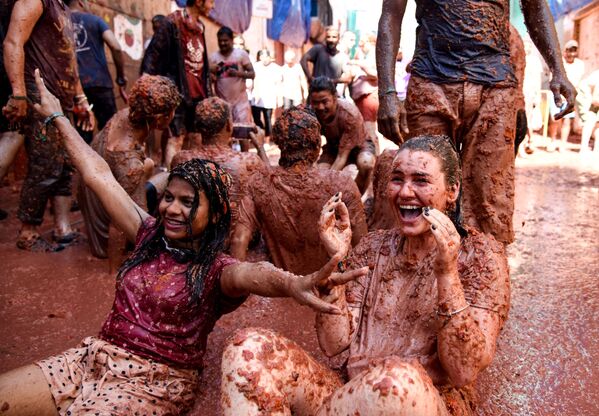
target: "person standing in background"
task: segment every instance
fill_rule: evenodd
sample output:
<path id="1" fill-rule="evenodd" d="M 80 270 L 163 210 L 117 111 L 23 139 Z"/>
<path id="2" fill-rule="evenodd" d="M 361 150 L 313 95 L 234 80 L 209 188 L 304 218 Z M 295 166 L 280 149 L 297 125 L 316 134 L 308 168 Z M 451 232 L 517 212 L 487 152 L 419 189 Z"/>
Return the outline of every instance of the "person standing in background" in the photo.
<path id="1" fill-rule="evenodd" d="M 233 48 L 233 41 L 234 35 L 232 30 L 226 26 L 222 26 L 217 33 L 219 50 L 211 54 L 210 59 L 210 70 L 215 80 L 215 85 L 216 95 L 230 104 L 231 106 L 234 123 L 238 123 L 249 124 L 253 122 L 250 105 L 246 89 L 246 79 L 254 79 L 255 73 L 248 54 L 244 50 Z"/>
<path id="2" fill-rule="evenodd" d="M 2 110 L 5 117 L 12 123 L 19 123 L 25 138 L 25 147 L 28 158 L 28 172 L 21 189 L 18 217 L 22 224 L 16 243 L 18 248 L 29 251 L 57 251 L 77 240 L 80 234 L 72 228 L 69 218 L 72 191 L 71 186 L 72 167 L 57 130 L 49 123 L 61 113 L 43 117 L 33 110 L 31 103 L 39 102 L 40 96 L 34 77 L 34 71 L 39 70 L 44 77 L 45 86 L 59 98 L 64 114 L 69 117 L 74 112 L 84 130 L 92 130 L 94 126 L 94 117 L 87 99 L 82 89 L 77 70 L 74 41 L 69 8 L 60 0 L 19 0 L 14 3 L 3 49 L 4 65 L 13 91 Z M 54 243 L 47 242 L 39 233 L 48 201 L 52 201 L 54 212 Z"/>
<path id="3" fill-rule="evenodd" d="M 194 121 L 196 104 L 212 94 L 210 87 L 208 57 L 205 38 L 205 26 L 200 17 L 208 15 L 214 6 L 214 0 L 187 0 L 185 8 L 170 14 L 155 32 L 142 62 L 141 73 L 166 76 L 174 81 L 182 95 L 183 99 L 170 126 L 170 136 L 166 145 L 164 161 L 169 169 L 173 156 L 181 150 L 186 133 L 196 133 Z"/>
<path id="4" fill-rule="evenodd" d="M 263 129 L 267 138 L 271 136 L 272 124 L 272 116 L 273 110 L 277 108 L 281 99 L 280 99 L 282 79 L 282 72 L 281 67 L 274 62 L 268 49 L 262 49 L 257 54 L 257 61 L 255 65 L 255 77 L 253 81 L 252 98 L 252 112 L 254 123 L 259 127 Z"/>
<path id="5" fill-rule="evenodd" d="M 81 0 L 65 0 L 65 4 L 71 8 L 71 17 L 75 38 L 75 47 L 80 80 L 85 94 L 93 107 L 97 122 L 98 131 L 102 130 L 108 121 L 117 112 L 112 80 L 108 67 L 104 47 L 104 43 L 109 47 L 116 70 L 116 82 L 119 87 L 121 97 L 126 98 L 126 91 L 127 79 L 124 73 L 124 64 L 122 50 L 115 36 L 103 19 L 84 10 L 84 6 Z M 77 130 L 88 145 L 93 140 L 93 132 Z"/>
<path id="6" fill-rule="evenodd" d="M 584 112 L 583 106 L 580 100 L 580 85 L 585 72 L 585 65 L 583 61 L 578 58 L 578 41 L 571 39 L 565 43 L 563 55 L 563 64 L 568 78 L 578 93 L 574 106 L 579 115 Z M 563 117 L 560 121 L 555 115 L 562 112 L 562 108 L 556 106 L 550 99 L 550 110 L 552 117 L 549 124 L 549 134 L 551 141 L 547 147 L 548 152 L 556 151 L 561 152 L 566 145 L 572 126 L 572 121 L 575 117 L 575 112 L 571 112 Z M 560 130 L 560 140 L 557 139 L 557 131 Z"/>
<path id="7" fill-rule="evenodd" d="M 300 65 L 295 60 L 296 55 L 294 51 L 290 50 L 287 50 L 284 55 L 285 63 L 282 68 L 282 82 L 283 106 L 285 110 L 303 103 L 306 101 L 308 94 L 308 86 L 306 78 Z"/>
<path id="8" fill-rule="evenodd" d="M 375 52 L 376 36 L 373 32 L 362 37 L 359 44 L 360 48 L 359 58 L 350 61 L 350 66 L 352 79 L 350 91 L 352 99 L 362 115 L 364 121 L 364 125 L 370 137 L 374 140 L 377 138 L 377 113 L 379 105 L 378 98 L 378 83 Z M 377 144 L 377 155 L 378 153 L 378 140 L 374 142 Z"/>

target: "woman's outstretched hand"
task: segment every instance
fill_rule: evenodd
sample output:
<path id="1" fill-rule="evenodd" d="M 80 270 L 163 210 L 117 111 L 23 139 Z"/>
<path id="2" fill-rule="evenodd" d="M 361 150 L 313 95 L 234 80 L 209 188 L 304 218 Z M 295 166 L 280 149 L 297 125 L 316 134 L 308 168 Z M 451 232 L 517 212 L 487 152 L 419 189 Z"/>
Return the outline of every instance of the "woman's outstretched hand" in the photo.
<path id="1" fill-rule="evenodd" d="M 340 254 L 334 256 L 318 271 L 309 275 L 303 276 L 299 276 L 289 281 L 289 296 L 293 297 L 300 304 L 309 306 L 319 312 L 335 314 L 342 314 L 342 311 L 336 306 L 321 299 L 322 291 L 330 291 L 333 287 L 344 284 L 367 274 L 369 269 L 367 267 L 342 273 L 333 273 L 342 257 Z M 329 299 L 331 302 L 335 299 Z"/>
<path id="2" fill-rule="evenodd" d="M 352 233 L 348 210 L 342 199 L 342 193 L 339 192 L 329 199 L 322 209 L 318 224 L 320 238 L 326 249 L 329 256 L 335 256 L 339 254 L 341 258 L 345 257 L 351 245 Z"/>
<path id="3" fill-rule="evenodd" d="M 431 231 L 437 243 L 437 257 L 435 260 L 435 270 L 438 272 L 445 272 L 457 268 L 457 260 L 461 244 L 461 239 L 459 234 L 450 218 L 440 211 L 433 208 L 426 207 L 424 210 L 424 217 L 431 225 Z"/>
<path id="4" fill-rule="evenodd" d="M 37 88 L 40 94 L 41 100 L 41 104 L 34 104 L 34 108 L 38 113 L 44 117 L 47 117 L 54 113 L 62 113 L 62 110 L 60 102 L 46 87 L 43 79 L 40 74 L 39 69 L 35 69 L 35 80 Z"/>

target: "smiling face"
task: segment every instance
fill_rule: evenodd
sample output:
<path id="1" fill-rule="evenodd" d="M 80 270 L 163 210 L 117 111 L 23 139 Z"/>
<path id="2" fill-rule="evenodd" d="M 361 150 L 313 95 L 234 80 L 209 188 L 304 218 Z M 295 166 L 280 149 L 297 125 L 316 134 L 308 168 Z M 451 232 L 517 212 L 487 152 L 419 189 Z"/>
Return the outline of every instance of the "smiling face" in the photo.
<path id="1" fill-rule="evenodd" d="M 337 46 L 339 42 L 339 33 L 337 30 L 333 29 L 329 29 L 326 33 L 325 44 L 327 48 L 331 51 L 336 50 Z"/>
<path id="2" fill-rule="evenodd" d="M 332 120 L 335 116 L 337 109 L 337 97 L 328 90 L 322 91 L 315 91 L 310 94 L 310 104 L 316 114 L 317 117 L 320 122 L 328 122 Z"/>
<path id="3" fill-rule="evenodd" d="M 566 62 L 572 64 L 578 56 L 578 47 L 574 46 L 571 47 L 565 50 L 564 55 Z"/>
<path id="4" fill-rule="evenodd" d="M 430 231 L 430 223 L 423 218 L 423 207 L 431 207 L 443 212 L 447 209 L 449 205 L 456 201 L 458 196 L 459 185 L 448 186 L 442 168 L 440 159 L 428 152 L 407 150 L 401 150 L 394 159 L 392 173 L 387 188 L 387 195 L 403 235 L 408 236 L 416 236 Z"/>
<path id="5" fill-rule="evenodd" d="M 159 205 L 159 213 L 163 220 L 165 236 L 169 239 L 174 240 L 189 239 L 188 230 L 189 219 L 194 201 L 195 193 L 194 188 L 186 181 L 176 176 L 172 178 L 167 187 Z M 192 233 L 192 237 L 197 237 L 205 230 L 208 224 L 210 216 L 209 202 L 204 192 L 202 190 L 199 194 L 199 203 L 194 217 L 191 224 Z"/>

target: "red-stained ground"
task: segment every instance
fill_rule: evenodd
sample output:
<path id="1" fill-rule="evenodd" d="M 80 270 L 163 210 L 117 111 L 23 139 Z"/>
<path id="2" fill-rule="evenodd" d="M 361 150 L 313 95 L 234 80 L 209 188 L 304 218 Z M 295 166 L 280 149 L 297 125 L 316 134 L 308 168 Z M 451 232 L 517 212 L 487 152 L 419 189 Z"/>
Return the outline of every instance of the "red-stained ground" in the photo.
<path id="1" fill-rule="evenodd" d="M 599 320 L 599 195 L 599 173 L 578 162 L 577 153 L 551 154 L 539 150 L 527 160 L 518 159 L 515 228 L 517 232 L 516 241 L 509 249 L 512 281 L 512 307 L 509 318 L 500 339 L 495 360 L 478 381 L 481 415 L 599 415 Z M 0 223 L 0 250 L 2 260 L 0 280 L 0 373 L 76 345 L 83 337 L 97 333 L 111 305 L 114 277 L 107 274 L 107 262 L 90 256 L 85 245 L 70 248 L 55 254 L 32 254 L 20 251 L 14 245 L 18 225 L 15 217 L 18 195 L 11 187 L 0 188 L 0 207 L 10 210 L 10 218 Z M 318 348 L 313 327 L 314 313 L 288 300 L 271 300 L 252 297 L 241 308 L 220 320 L 210 337 L 201 391 L 193 415 L 218 415 L 220 354 L 225 340 L 234 329 L 250 326 L 270 327 L 291 338 L 326 362 Z M 48 218 L 43 229 L 50 230 Z"/>

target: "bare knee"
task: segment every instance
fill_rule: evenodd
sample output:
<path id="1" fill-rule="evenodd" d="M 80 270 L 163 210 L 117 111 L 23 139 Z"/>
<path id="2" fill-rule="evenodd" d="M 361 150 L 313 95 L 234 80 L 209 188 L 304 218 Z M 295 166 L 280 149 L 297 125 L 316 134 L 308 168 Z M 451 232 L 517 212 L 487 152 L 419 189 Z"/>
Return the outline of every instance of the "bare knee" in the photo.
<path id="1" fill-rule="evenodd" d="M 358 156 L 356 163 L 358 169 L 361 174 L 367 174 L 373 171 L 376 162 L 376 158 L 373 153 L 367 152 L 361 152 Z"/>

